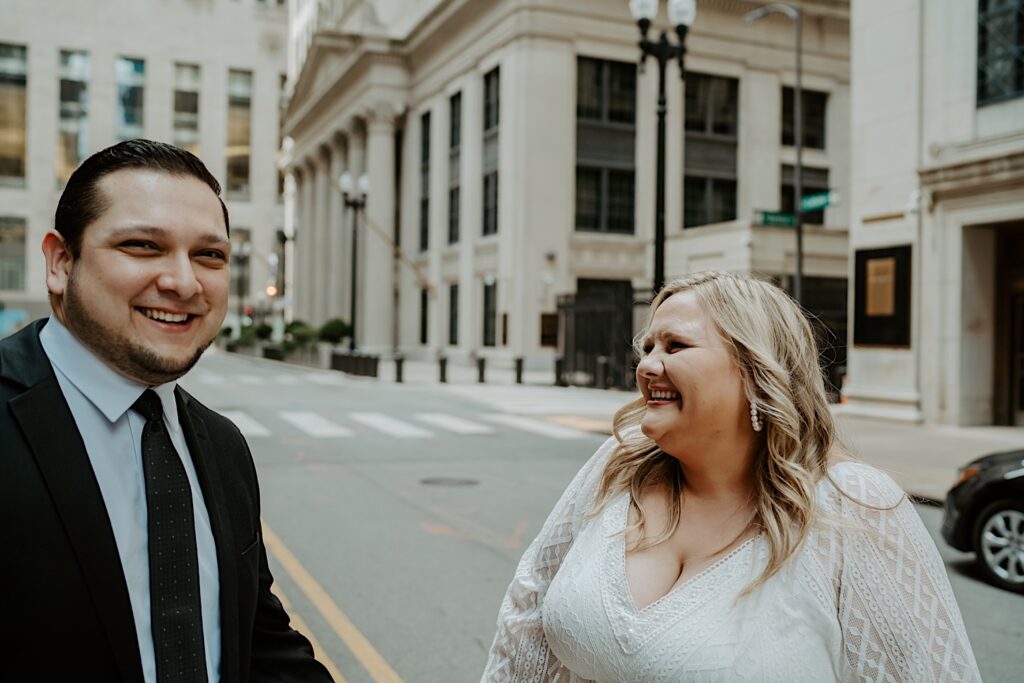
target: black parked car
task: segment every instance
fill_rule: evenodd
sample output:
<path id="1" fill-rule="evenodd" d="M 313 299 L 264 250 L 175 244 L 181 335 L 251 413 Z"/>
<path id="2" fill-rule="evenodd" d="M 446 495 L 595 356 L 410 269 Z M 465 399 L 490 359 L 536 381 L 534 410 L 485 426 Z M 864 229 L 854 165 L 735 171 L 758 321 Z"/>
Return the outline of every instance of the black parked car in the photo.
<path id="1" fill-rule="evenodd" d="M 946 496 L 942 532 L 944 539 L 956 549 L 975 553 L 978 564 L 986 578 L 996 586 L 1024 594 L 1024 449 L 984 456 L 961 468 L 957 481 Z"/>

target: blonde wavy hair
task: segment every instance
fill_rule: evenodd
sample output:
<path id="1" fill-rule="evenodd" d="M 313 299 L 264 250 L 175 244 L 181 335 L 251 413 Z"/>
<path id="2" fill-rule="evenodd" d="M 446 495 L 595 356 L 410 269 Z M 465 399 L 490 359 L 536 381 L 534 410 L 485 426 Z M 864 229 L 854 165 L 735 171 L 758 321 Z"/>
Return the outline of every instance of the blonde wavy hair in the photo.
<path id="1" fill-rule="evenodd" d="M 815 486 L 826 475 L 834 449 L 840 447 L 828 404 L 813 331 L 800 306 L 777 286 L 748 276 L 710 271 L 669 282 L 653 300 L 645 329 L 634 341 L 634 349 L 642 356 L 642 343 L 656 310 L 669 296 L 690 290 L 727 345 L 741 373 L 748 399 L 759 411 L 763 428 L 758 436 L 755 469 L 754 510 L 750 525 L 765 534 L 771 554 L 763 573 L 745 589 L 746 594 L 778 572 L 799 549 L 816 520 Z M 605 468 L 592 515 L 598 513 L 613 495 L 628 490 L 637 521 L 625 531 L 637 531 L 635 550 L 651 547 L 667 540 L 678 527 L 685 479 L 678 460 L 664 452 L 638 428 L 647 408 L 642 396 L 621 408 L 614 417 L 614 433 L 619 445 Z M 655 536 L 645 536 L 645 514 L 638 501 L 643 490 L 654 483 L 669 486 L 671 525 Z"/>

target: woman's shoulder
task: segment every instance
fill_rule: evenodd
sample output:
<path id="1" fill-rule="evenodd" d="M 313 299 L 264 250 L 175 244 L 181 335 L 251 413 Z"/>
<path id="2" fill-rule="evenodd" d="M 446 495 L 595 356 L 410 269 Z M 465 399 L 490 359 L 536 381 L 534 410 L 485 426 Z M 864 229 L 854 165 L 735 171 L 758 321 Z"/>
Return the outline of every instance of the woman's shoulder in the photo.
<path id="1" fill-rule="evenodd" d="M 905 498 L 905 492 L 889 474 L 878 468 L 853 458 L 841 458 L 832 463 L 819 483 L 819 493 L 823 494 L 825 499 L 838 502 L 844 499 L 872 508 L 894 508 Z"/>

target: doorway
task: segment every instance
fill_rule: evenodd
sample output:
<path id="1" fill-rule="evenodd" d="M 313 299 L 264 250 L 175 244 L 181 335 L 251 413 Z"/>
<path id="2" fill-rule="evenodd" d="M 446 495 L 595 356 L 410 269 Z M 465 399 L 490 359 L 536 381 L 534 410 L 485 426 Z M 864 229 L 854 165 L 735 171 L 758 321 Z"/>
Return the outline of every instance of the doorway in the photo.
<path id="1" fill-rule="evenodd" d="M 1024 223 L 1014 223 L 1001 228 L 998 234 L 997 300 L 996 351 L 996 424 L 1024 426 Z"/>

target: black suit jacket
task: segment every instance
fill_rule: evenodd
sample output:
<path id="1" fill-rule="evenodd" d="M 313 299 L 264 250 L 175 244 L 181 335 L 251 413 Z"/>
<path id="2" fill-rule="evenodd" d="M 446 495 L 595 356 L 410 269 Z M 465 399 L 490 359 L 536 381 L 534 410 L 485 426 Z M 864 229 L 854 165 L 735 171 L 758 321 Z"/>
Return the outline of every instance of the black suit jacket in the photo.
<path id="1" fill-rule="evenodd" d="M 38 320 L 0 343 L 0 552 L 0 606 L 0 678 L 9 681 L 80 681 L 144 683 L 129 596 L 107 511 L 82 439 L 38 336 L 45 320 Z M 179 417 L 206 502 L 216 545 L 220 580 L 221 680 L 227 683 L 258 681 L 327 683 L 333 679 L 315 659 L 308 641 L 289 627 L 289 616 L 270 591 L 272 580 L 260 531 L 260 503 L 256 474 L 249 448 L 235 426 L 178 388 L 177 397 Z"/>

